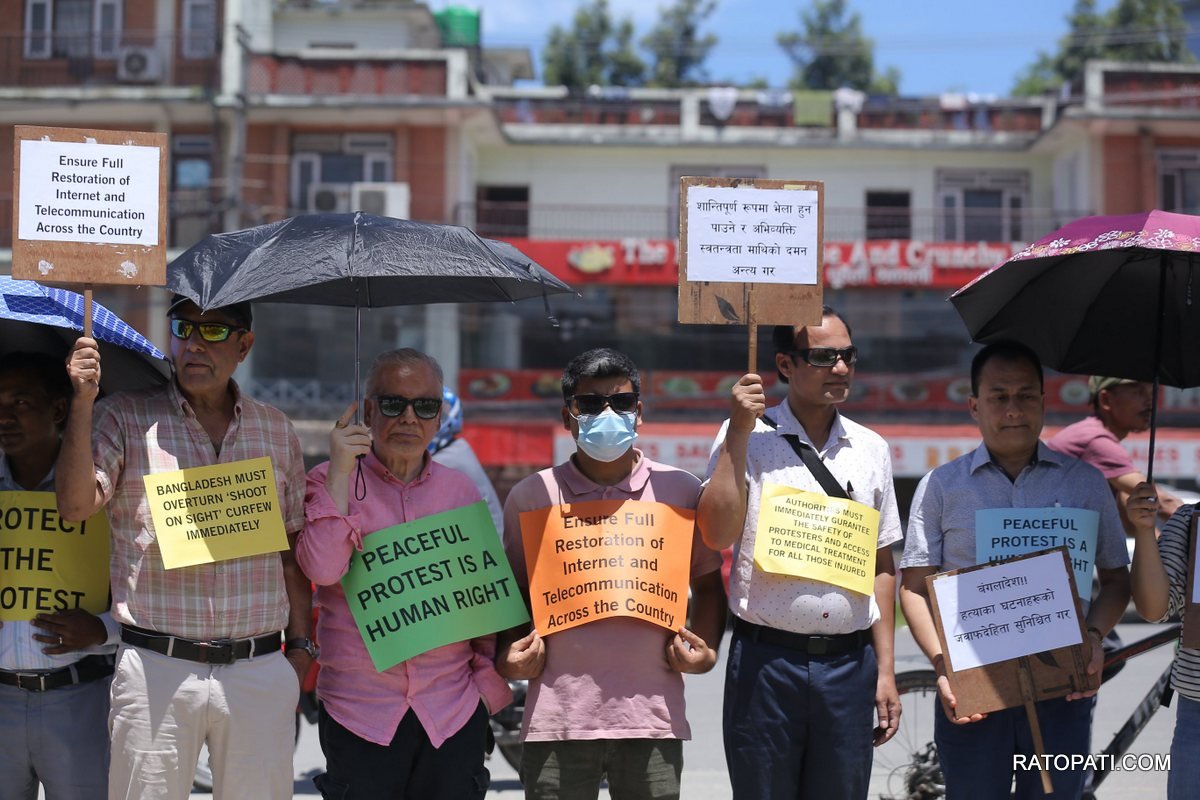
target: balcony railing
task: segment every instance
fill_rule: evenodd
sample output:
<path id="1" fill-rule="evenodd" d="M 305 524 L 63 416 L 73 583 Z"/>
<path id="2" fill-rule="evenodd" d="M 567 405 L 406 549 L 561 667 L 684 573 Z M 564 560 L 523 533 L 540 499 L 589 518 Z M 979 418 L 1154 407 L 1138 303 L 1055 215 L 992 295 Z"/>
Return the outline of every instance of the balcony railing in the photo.
<path id="1" fill-rule="evenodd" d="M 951 223 L 942 209 L 918 208 L 905 209 L 887 208 L 875 215 L 866 207 L 827 207 L 824 211 L 824 240 L 829 241 L 853 241 L 863 239 L 902 239 L 968 241 L 1002 241 L 1005 229 L 1012 241 L 1034 241 L 1076 218 L 1089 215 L 1092 211 L 1030 208 L 1017 212 L 998 209 L 963 209 Z M 536 204 L 503 202 L 459 203 L 452 221 L 476 230 L 483 236 L 554 239 L 626 238 L 674 239 L 678 234 L 678 209 L 665 205 L 602 205 Z"/>
<path id="2" fill-rule="evenodd" d="M 107 38 L 92 34 L 80 35 L 45 34 L 0 36 L 0 86 L 22 87 L 108 86 L 113 85 L 146 86 L 197 86 L 212 90 L 219 88 L 220 41 L 199 44 L 193 34 L 181 32 L 163 35 L 148 31 L 124 31 Z M 204 54 L 198 57 L 185 57 L 185 52 Z"/>
<path id="3" fill-rule="evenodd" d="M 409 96 L 445 96 L 447 92 L 447 64 L 441 60 L 358 59 L 348 56 L 344 59 L 304 59 L 289 56 L 257 55 L 251 59 L 248 81 L 248 92 L 252 95 L 273 94 L 277 95 L 382 97 Z"/>

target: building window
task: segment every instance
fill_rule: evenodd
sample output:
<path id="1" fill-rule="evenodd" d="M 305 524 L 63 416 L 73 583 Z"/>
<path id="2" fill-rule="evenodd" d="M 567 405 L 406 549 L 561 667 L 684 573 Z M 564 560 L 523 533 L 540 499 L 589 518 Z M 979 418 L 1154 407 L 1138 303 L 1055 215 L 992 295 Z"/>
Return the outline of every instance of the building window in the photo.
<path id="1" fill-rule="evenodd" d="M 906 191 L 867 191 L 866 196 L 866 240 L 890 239 L 910 239 L 912 230 L 910 193 Z"/>
<path id="2" fill-rule="evenodd" d="M 1162 210 L 1180 213 L 1195 214 L 1200 213 L 1200 151 L 1175 151 L 1173 152 L 1160 152 L 1157 159 L 1158 163 L 1160 193 L 1159 206 Z"/>
<path id="3" fill-rule="evenodd" d="M 57 58 L 81 59 L 85 58 L 112 59 L 116 57 L 122 26 L 122 0 L 26 0 L 24 56 L 30 59 Z"/>
<path id="4" fill-rule="evenodd" d="M 291 204 L 296 213 L 317 211 L 330 212 L 346 212 L 351 210 L 351 185 L 360 182 L 390 181 L 394 173 L 394 137 L 389 134 L 348 133 L 344 134 L 299 134 L 293 137 L 291 165 Z"/>
<path id="5" fill-rule="evenodd" d="M 215 0 L 184 0 L 182 30 L 182 57 L 188 59 L 210 59 L 215 56 L 217 36 L 217 13 Z"/>
<path id="6" fill-rule="evenodd" d="M 1029 174 L 1022 170 L 938 170 L 936 177 L 940 211 L 937 220 L 937 233 L 940 239 L 947 241 L 965 241 L 1008 242 L 1020 240 L 1026 228 L 1025 219 L 1028 204 Z"/>
<path id="7" fill-rule="evenodd" d="M 529 186 L 478 186 L 476 190 L 476 211 L 475 230 L 480 236 L 497 237 L 527 237 L 529 233 Z"/>

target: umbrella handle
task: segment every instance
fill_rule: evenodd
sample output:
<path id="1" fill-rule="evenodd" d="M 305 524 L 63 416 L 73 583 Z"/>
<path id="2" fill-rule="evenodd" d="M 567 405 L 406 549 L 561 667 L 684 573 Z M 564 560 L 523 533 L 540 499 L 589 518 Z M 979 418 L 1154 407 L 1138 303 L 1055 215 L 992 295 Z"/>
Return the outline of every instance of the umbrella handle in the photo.
<path id="1" fill-rule="evenodd" d="M 366 496 L 366 492 L 365 477 L 363 473 L 363 462 L 364 456 L 357 456 L 357 462 L 355 484 L 355 498 L 360 502 L 364 500 Z"/>

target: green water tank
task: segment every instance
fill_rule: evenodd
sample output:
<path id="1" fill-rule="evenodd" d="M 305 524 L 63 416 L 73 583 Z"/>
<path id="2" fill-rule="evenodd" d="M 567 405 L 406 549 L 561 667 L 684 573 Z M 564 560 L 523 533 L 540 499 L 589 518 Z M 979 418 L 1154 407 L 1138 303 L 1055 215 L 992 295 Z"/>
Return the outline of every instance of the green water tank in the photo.
<path id="1" fill-rule="evenodd" d="M 435 12 L 434 16 L 442 35 L 444 47 L 478 47 L 480 43 L 480 11 L 458 6 L 450 6 L 441 11 Z"/>

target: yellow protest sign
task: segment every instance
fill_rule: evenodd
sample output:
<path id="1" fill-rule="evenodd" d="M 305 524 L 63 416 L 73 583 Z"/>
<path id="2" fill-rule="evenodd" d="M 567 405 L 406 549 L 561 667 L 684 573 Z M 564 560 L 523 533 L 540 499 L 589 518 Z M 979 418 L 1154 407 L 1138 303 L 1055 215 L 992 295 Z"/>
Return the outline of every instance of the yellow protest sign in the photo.
<path id="1" fill-rule="evenodd" d="M 54 494 L 50 492 L 0 491 L 0 621 L 29 621 L 39 614 L 78 608 L 97 614 L 109 607 L 109 527 L 106 515 L 102 512 L 81 523 L 68 522 L 59 515 Z"/>
<path id="2" fill-rule="evenodd" d="M 695 512 L 659 503 L 628 500 L 609 500 L 552 506 L 521 513 L 520 518 L 529 579 L 530 604 L 535 628 L 544 636 L 594 620 L 616 616 L 640 618 L 674 631 L 685 624 Z"/>
<path id="3" fill-rule="evenodd" d="M 864 594 L 873 592 L 880 515 L 877 510 L 854 501 L 767 482 L 763 487 L 754 548 L 755 565 L 762 571 L 824 582 Z"/>
<path id="4" fill-rule="evenodd" d="M 180 470 L 144 476 L 144 483 L 164 566 L 169 569 L 285 550 L 288 544 L 270 456 L 224 464 Z"/>

